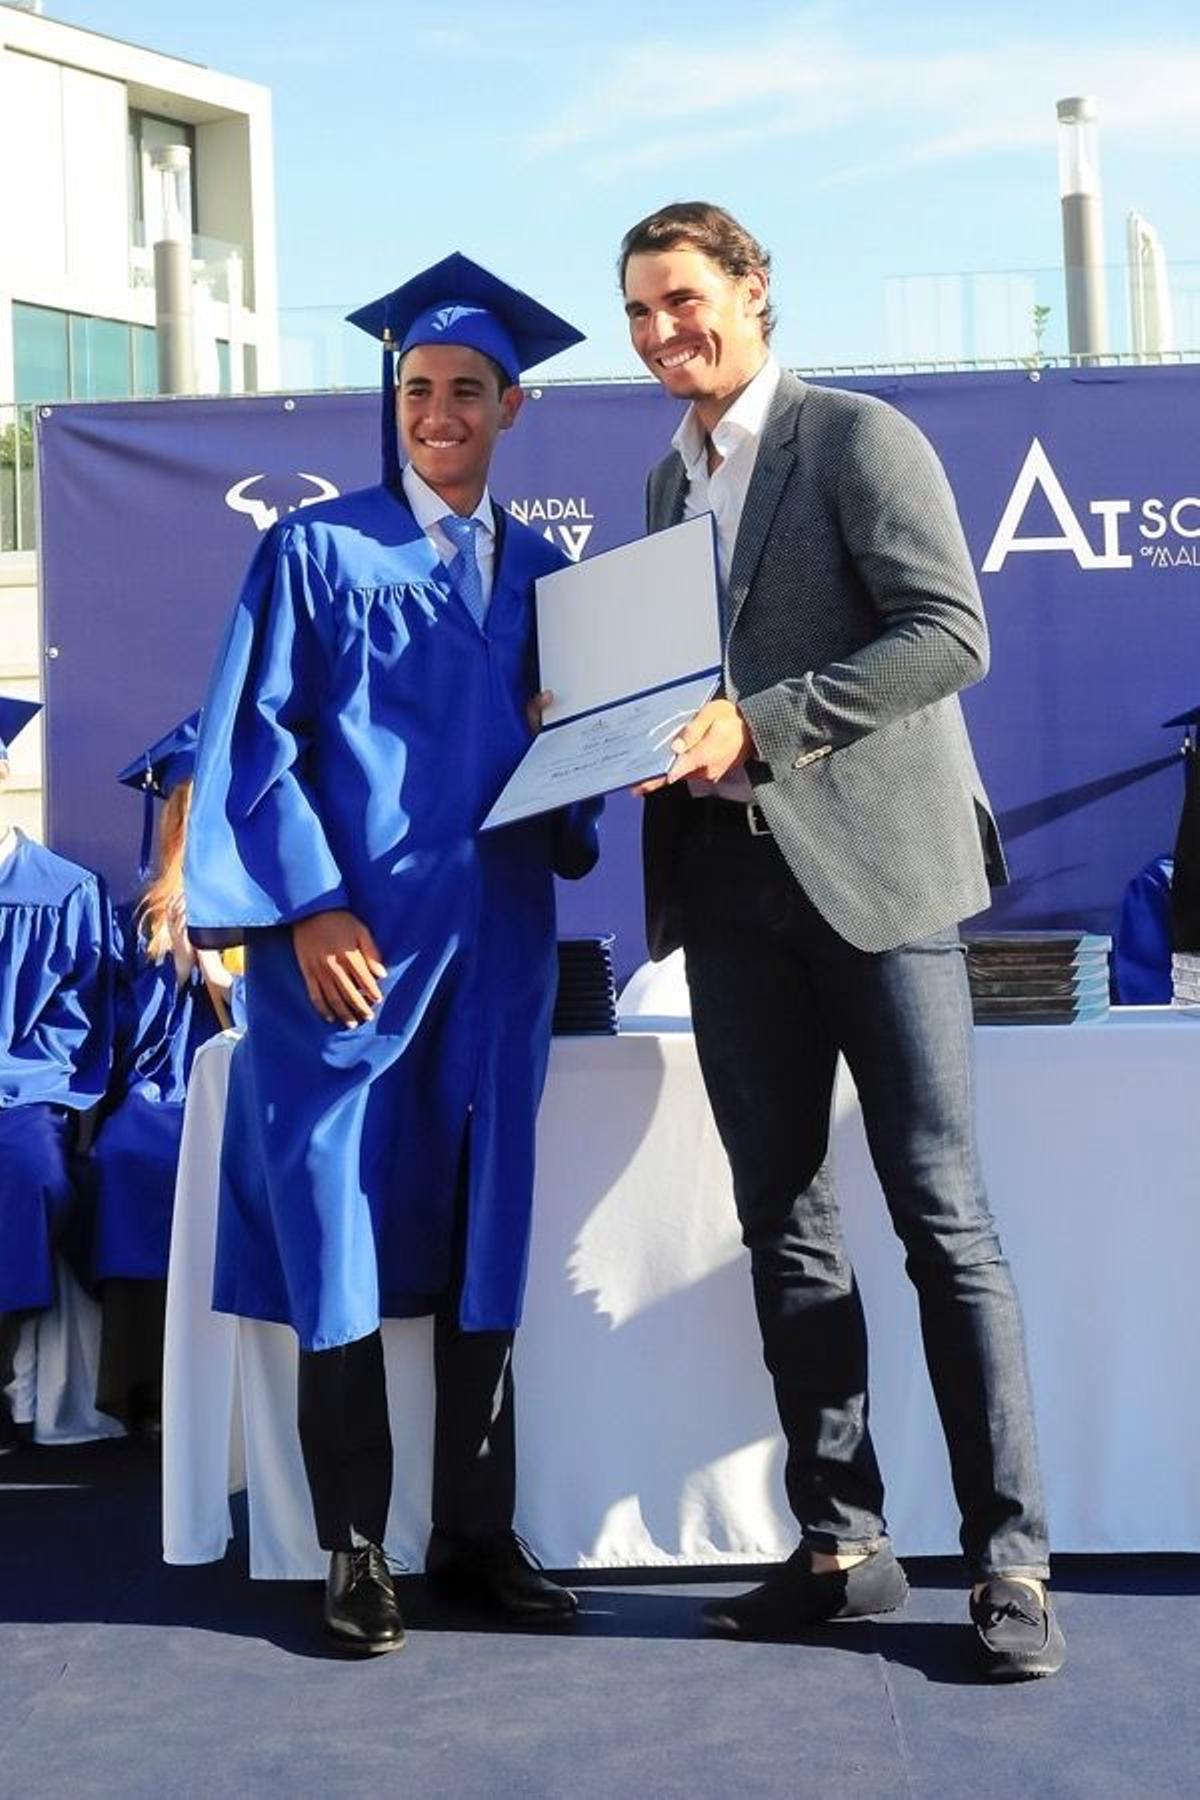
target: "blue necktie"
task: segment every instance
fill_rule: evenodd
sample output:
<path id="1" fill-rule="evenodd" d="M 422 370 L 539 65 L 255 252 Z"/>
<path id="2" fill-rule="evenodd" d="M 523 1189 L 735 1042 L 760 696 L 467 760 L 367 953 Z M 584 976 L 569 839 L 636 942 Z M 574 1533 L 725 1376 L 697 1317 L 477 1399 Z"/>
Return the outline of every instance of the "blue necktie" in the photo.
<path id="1" fill-rule="evenodd" d="M 448 514 L 439 521 L 440 527 L 455 547 L 457 553 L 448 566 L 448 571 L 461 597 L 476 623 L 482 628 L 486 609 L 483 593 L 482 579 L 475 547 L 476 534 L 481 522 L 474 516 L 464 518 L 455 514 Z"/>

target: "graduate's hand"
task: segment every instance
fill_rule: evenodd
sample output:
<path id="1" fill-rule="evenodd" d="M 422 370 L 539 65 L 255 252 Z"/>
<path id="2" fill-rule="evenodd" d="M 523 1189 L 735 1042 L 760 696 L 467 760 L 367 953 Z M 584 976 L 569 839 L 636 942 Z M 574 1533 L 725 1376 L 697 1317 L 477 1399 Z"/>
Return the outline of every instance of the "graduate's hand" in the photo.
<path id="1" fill-rule="evenodd" d="M 666 775 L 639 784 L 631 791 L 638 796 L 644 796 L 691 776 L 715 783 L 731 770 L 741 766 L 754 754 L 754 744 L 748 725 L 736 706 L 729 700 L 721 698 L 705 703 L 671 743 L 675 759 Z"/>
<path id="2" fill-rule="evenodd" d="M 334 909 L 314 914 L 292 924 L 293 946 L 312 1005 L 326 1022 L 352 1027 L 369 1020 L 384 997 L 378 983 L 388 972 L 368 927 L 347 909 Z"/>
<path id="3" fill-rule="evenodd" d="M 543 716 L 545 712 L 554 701 L 553 691 L 543 690 L 531 697 L 526 706 L 526 717 L 531 733 L 536 736 L 542 728 Z"/>

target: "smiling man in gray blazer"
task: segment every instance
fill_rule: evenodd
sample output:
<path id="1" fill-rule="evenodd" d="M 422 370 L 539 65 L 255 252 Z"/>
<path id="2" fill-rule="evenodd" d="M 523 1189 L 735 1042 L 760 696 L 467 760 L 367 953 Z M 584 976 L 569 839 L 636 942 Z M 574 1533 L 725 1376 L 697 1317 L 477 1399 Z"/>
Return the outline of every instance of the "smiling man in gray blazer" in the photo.
<path id="1" fill-rule="evenodd" d="M 712 1628 L 739 1637 L 781 1636 L 822 1621 L 894 1611 L 908 1586 L 886 1536 L 882 1482 L 868 1431 L 866 1338 L 859 1296 L 841 1237 L 827 1157 L 835 1063 L 841 1051 L 854 1074 L 875 1165 L 917 1294 L 925 1354 L 947 1441 L 970 1577 L 975 1648 L 989 1674 L 1006 1678 L 1053 1674 L 1064 1660 L 1063 1639 L 1047 1598 L 1048 1548 L 1019 1304 L 988 1208 L 975 1147 L 971 1087 L 971 1007 L 957 922 L 987 905 L 989 872 L 1002 879 L 1000 850 L 956 694 L 987 671 L 988 643 L 979 594 L 949 487 L 931 446 L 904 416 L 870 397 L 805 386 L 770 356 L 769 255 L 729 213 L 705 203 L 677 203 L 647 217 L 626 234 L 618 264 L 634 350 L 670 394 L 692 402 L 667 455 L 648 478 L 648 526 L 655 531 L 707 510 L 715 515 L 724 617 L 723 689 L 682 731 L 670 776 L 644 787 L 648 939 L 656 958 L 683 944 L 703 1076 L 732 1172 L 764 1346 L 787 1446 L 786 1490 L 802 1531 L 800 1549 L 753 1592 L 706 1608 Z"/>

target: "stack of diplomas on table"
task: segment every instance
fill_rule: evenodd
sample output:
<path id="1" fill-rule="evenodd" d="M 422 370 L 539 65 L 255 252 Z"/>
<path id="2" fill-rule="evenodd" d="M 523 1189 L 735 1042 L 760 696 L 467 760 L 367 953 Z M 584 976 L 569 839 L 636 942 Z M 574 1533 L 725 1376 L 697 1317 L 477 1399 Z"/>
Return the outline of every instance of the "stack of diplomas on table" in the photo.
<path id="1" fill-rule="evenodd" d="M 612 958 L 613 936 L 567 937 L 558 941 L 558 986 L 552 1026 L 553 1036 L 612 1035 L 618 1031 L 616 986 Z"/>
<path id="2" fill-rule="evenodd" d="M 721 666 L 721 636 L 713 518 L 707 513 L 541 578 L 535 583 L 540 686 L 554 697 L 543 716 L 542 728 L 484 820 L 484 831 L 666 774 L 674 758 L 669 745 L 682 727 L 717 691 Z"/>
<path id="3" fill-rule="evenodd" d="M 975 1023 L 1004 1024 L 1070 1024 L 1104 1017 L 1109 1009 L 1109 963 L 1111 944 L 1110 937 L 1068 930 L 1018 931 L 963 936 Z"/>
<path id="4" fill-rule="evenodd" d="M 1176 1007 L 1200 1010 L 1200 953 L 1191 952 L 1175 952 L 1172 957 L 1172 973 L 1173 1003 Z"/>

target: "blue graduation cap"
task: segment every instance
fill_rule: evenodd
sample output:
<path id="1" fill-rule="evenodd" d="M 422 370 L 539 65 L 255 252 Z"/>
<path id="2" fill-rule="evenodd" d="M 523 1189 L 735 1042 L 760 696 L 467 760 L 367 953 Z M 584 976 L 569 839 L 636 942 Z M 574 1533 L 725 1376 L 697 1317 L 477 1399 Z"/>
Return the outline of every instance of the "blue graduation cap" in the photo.
<path id="1" fill-rule="evenodd" d="M 139 865 L 140 876 L 144 879 L 149 871 L 153 832 L 154 797 L 165 799 L 184 780 L 192 775 L 195 763 L 201 711 L 196 710 L 142 753 L 118 773 L 118 782 L 144 792 L 143 832 Z"/>
<path id="2" fill-rule="evenodd" d="M 347 315 L 348 321 L 384 343 L 382 382 L 383 410 L 382 431 L 385 480 L 394 485 L 400 473 L 395 421 L 393 351 L 403 353 L 420 344 L 459 344 L 488 355 L 515 384 L 522 372 L 583 341 L 582 333 L 525 293 L 518 290 L 456 251 L 381 298 Z"/>
<path id="3" fill-rule="evenodd" d="M 10 745 L 24 727 L 43 707 L 40 701 L 29 701 L 13 697 L 0 696 L 0 760 L 7 760 Z"/>

